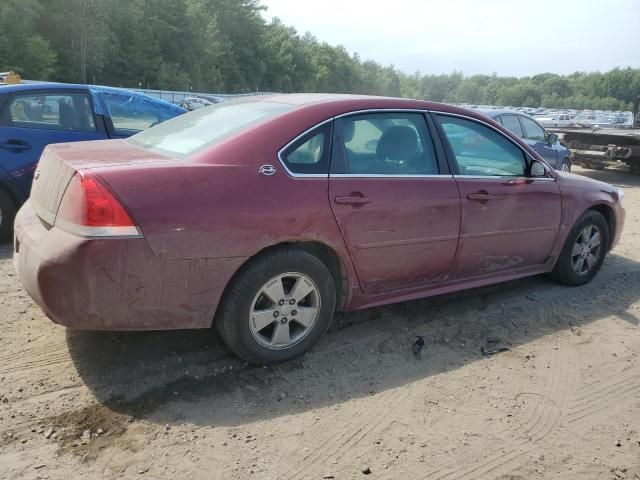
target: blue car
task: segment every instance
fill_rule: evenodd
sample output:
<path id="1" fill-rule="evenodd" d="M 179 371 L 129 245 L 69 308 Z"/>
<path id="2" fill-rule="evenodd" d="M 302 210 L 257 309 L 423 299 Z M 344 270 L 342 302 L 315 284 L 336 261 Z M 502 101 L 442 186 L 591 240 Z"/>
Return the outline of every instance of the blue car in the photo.
<path id="1" fill-rule="evenodd" d="M 547 132 L 541 125 L 532 118 L 524 114 L 510 110 L 487 110 L 477 109 L 477 111 L 491 118 L 502 125 L 522 139 L 543 157 L 554 168 L 561 171 L 570 172 L 572 163 L 572 154 L 570 150 L 560 143 L 557 134 Z"/>
<path id="2" fill-rule="evenodd" d="M 8 240 L 12 233 L 13 219 L 18 208 L 29 196 L 34 172 L 41 153 L 46 145 L 55 143 L 120 138 L 126 138 L 142 130 L 186 112 L 183 108 L 142 94 L 122 89 L 95 86 L 49 83 L 0 86 L 0 242 Z"/>

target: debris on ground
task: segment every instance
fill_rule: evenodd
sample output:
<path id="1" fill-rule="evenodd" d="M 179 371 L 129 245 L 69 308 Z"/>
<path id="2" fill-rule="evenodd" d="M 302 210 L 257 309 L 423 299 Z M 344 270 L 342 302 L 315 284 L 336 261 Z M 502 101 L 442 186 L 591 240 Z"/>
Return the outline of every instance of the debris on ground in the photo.
<path id="1" fill-rule="evenodd" d="M 481 347 L 481 353 L 487 356 L 511 350 L 511 344 L 510 344 L 499 339 L 499 338 L 490 337 L 486 340 L 487 344 Z"/>
<path id="2" fill-rule="evenodd" d="M 425 343 L 424 340 L 423 336 L 418 336 L 417 339 L 413 345 L 413 353 L 414 355 L 418 355 L 420 354 Z"/>

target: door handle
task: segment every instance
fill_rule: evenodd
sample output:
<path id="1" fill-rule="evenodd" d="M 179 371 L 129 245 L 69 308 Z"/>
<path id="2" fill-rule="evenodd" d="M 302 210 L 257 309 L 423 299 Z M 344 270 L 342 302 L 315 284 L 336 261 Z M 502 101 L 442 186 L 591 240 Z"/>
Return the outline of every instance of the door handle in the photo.
<path id="1" fill-rule="evenodd" d="M 30 149 L 31 147 L 29 143 L 18 140 L 11 139 L 4 143 L 0 143 L 0 148 L 19 151 Z"/>
<path id="2" fill-rule="evenodd" d="M 357 206 L 366 204 L 371 202 L 371 200 L 361 195 L 354 195 L 350 196 L 340 196 L 335 198 L 335 203 L 340 204 Z"/>
<path id="3" fill-rule="evenodd" d="M 472 193 L 468 194 L 467 197 L 469 200 L 476 201 L 481 201 L 479 202 L 487 201 L 493 198 L 493 195 L 492 195 L 485 191 L 478 191 L 480 192 Z"/>

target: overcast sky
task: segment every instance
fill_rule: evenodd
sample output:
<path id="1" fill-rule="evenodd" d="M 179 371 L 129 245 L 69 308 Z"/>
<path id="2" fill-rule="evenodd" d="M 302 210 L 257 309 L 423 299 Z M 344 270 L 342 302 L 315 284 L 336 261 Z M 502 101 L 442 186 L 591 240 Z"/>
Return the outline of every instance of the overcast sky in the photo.
<path id="1" fill-rule="evenodd" d="M 343 44 L 351 53 L 357 52 L 361 58 L 374 60 L 385 65 L 392 64 L 405 72 L 448 73 L 457 70 L 469 75 L 478 73 L 521 76 L 544 72 L 569 73 L 576 71 L 605 71 L 615 67 L 640 67 L 640 0 L 350 0 L 261 0 L 266 7 L 265 18 L 277 16 L 286 24 L 293 26 L 301 33 L 310 32 L 320 40 L 334 45 Z"/>

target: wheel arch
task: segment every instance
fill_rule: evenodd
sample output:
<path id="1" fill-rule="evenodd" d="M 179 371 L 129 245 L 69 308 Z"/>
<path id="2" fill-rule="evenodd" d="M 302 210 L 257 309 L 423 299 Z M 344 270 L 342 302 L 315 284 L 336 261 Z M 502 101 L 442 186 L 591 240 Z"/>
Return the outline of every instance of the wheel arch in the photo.
<path id="1" fill-rule="evenodd" d="M 333 278 L 336 292 L 336 311 L 338 312 L 343 310 L 348 298 L 349 292 L 349 278 L 347 270 L 343 260 L 334 248 L 323 242 L 315 240 L 293 240 L 279 242 L 265 247 L 260 250 L 245 260 L 232 276 L 226 285 L 216 308 L 216 314 L 211 321 L 214 322 L 219 308 L 230 287 L 234 281 L 245 269 L 249 265 L 258 258 L 267 253 L 278 249 L 297 248 L 307 251 L 322 261 L 328 269 Z"/>
<path id="2" fill-rule="evenodd" d="M 609 230 L 609 236 L 607 248 L 607 252 L 611 249 L 612 243 L 616 233 L 616 220 L 615 213 L 612 207 L 604 203 L 600 203 L 592 206 L 586 211 L 595 211 L 603 215 L 607 223 Z"/>

